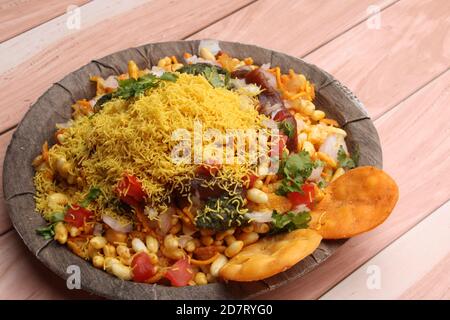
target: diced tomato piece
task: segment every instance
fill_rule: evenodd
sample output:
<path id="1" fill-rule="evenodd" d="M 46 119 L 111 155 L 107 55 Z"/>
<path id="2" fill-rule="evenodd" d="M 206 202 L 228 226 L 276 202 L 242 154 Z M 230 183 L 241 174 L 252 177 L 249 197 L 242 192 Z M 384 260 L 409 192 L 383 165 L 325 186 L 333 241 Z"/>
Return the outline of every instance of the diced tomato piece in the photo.
<path id="1" fill-rule="evenodd" d="M 213 176 L 217 174 L 217 173 L 221 168 L 222 167 L 220 163 L 215 163 L 217 162 L 213 159 L 209 160 L 206 160 L 205 163 L 200 165 L 197 169 L 197 174 L 205 176 Z"/>
<path id="2" fill-rule="evenodd" d="M 186 286 L 193 276 L 193 272 L 189 263 L 187 259 L 186 258 L 178 260 L 167 272 L 166 271 L 165 277 L 170 280 L 170 281 L 172 285 L 177 287 Z"/>
<path id="3" fill-rule="evenodd" d="M 156 274 L 156 268 L 151 262 L 150 258 L 148 254 L 144 252 L 142 252 L 134 256 L 131 264 L 133 276 L 133 280 L 136 282 L 143 282 Z"/>
<path id="4" fill-rule="evenodd" d="M 256 175 L 251 175 L 247 177 L 248 181 L 248 187 L 249 189 L 253 188 L 255 183 L 258 178 Z"/>
<path id="5" fill-rule="evenodd" d="M 73 205 L 75 206 L 70 207 L 67 211 L 64 218 L 64 221 L 78 228 L 83 226 L 85 222 L 93 217 L 93 213 L 89 210 L 85 208 L 81 207 L 77 205 Z"/>
<path id="6" fill-rule="evenodd" d="M 273 119 L 278 122 L 280 122 L 289 117 L 290 116 L 291 116 L 290 112 L 286 109 L 282 109 L 278 112 L 277 112 Z"/>
<path id="7" fill-rule="evenodd" d="M 302 204 L 306 205 L 309 209 L 313 209 L 314 199 L 314 185 L 312 184 L 303 184 L 302 189 L 303 193 L 299 192 L 291 192 L 287 194 L 288 199 L 289 199 L 293 206 L 301 205 Z"/>
<path id="8" fill-rule="evenodd" d="M 119 194 L 119 198 L 124 202 L 130 205 L 135 207 L 139 205 L 144 199 L 146 195 L 143 190 L 142 185 L 136 177 L 132 175 L 125 174 L 123 178 L 119 183 L 115 191 Z"/>

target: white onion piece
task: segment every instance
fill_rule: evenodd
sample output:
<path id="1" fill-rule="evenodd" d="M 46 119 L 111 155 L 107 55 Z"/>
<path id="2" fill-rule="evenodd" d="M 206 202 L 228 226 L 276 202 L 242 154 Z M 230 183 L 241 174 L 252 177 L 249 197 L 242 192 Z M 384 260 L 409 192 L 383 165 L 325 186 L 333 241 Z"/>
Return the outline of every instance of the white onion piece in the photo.
<path id="1" fill-rule="evenodd" d="M 291 210 L 292 212 L 297 213 L 305 212 L 309 212 L 311 211 L 305 204 L 301 204 L 299 205 L 298 205 Z"/>
<path id="2" fill-rule="evenodd" d="M 121 222 L 117 220 L 112 217 L 107 215 L 103 215 L 102 218 L 103 222 L 116 231 L 126 233 L 130 232 L 133 230 L 133 226 L 132 223 L 124 224 Z"/>
<path id="3" fill-rule="evenodd" d="M 274 87 L 272 88 L 277 88 L 277 84 L 275 75 L 274 75 L 268 71 L 263 69 L 262 71 L 268 82 L 270 86 Z"/>
<path id="4" fill-rule="evenodd" d="M 192 56 L 188 58 L 185 58 L 186 63 L 190 64 L 203 63 L 217 66 L 221 67 L 222 66 L 218 63 L 214 61 L 207 60 L 200 57 L 198 57 L 195 55 Z"/>
<path id="5" fill-rule="evenodd" d="M 114 76 L 109 76 L 104 82 L 104 84 L 103 84 L 105 88 L 110 88 L 114 89 L 118 88 L 119 85 L 116 77 Z"/>
<path id="6" fill-rule="evenodd" d="M 182 235 L 177 239 L 179 240 L 179 244 L 181 248 L 184 248 L 187 243 L 188 242 L 194 238 L 188 235 Z"/>
<path id="7" fill-rule="evenodd" d="M 172 214 L 173 214 L 171 210 L 167 210 L 159 215 L 159 226 L 162 234 L 167 234 L 171 227 L 172 227 L 171 222 Z"/>
<path id="8" fill-rule="evenodd" d="M 103 225 L 100 223 L 95 223 L 93 231 L 93 235 L 98 236 L 102 235 L 103 231 Z"/>
<path id="9" fill-rule="evenodd" d="M 250 212 L 245 214 L 246 217 L 252 221 L 262 223 L 268 222 L 272 222 L 272 213 L 270 212 L 258 212 L 254 211 L 256 212 Z"/>
<path id="10" fill-rule="evenodd" d="M 324 153 L 326 154 L 335 161 L 337 161 L 337 155 L 340 148 L 342 146 L 345 152 L 346 151 L 347 153 L 347 148 L 344 137 L 342 135 L 334 134 L 330 134 L 325 140 L 321 146 L 320 145 L 319 151 Z"/>
<path id="11" fill-rule="evenodd" d="M 165 70 L 162 68 L 157 66 L 153 66 L 150 71 L 150 74 L 152 74 L 158 77 L 160 77 L 164 74 Z"/>
<path id="12" fill-rule="evenodd" d="M 221 49 L 217 40 L 211 39 L 205 39 L 200 41 L 198 50 L 199 54 L 202 48 L 206 48 L 215 56 Z"/>
<path id="13" fill-rule="evenodd" d="M 267 70 L 271 68 L 271 67 L 270 63 L 267 63 L 263 64 L 259 67 L 262 69 Z"/>
<path id="14" fill-rule="evenodd" d="M 308 180 L 312 181 L 317 182 L 321 179 L 321 174 L 324 168 L 323 166 L 319 166 L 319 167 L 313 169 L 309 177 L 308 176 Z"/>

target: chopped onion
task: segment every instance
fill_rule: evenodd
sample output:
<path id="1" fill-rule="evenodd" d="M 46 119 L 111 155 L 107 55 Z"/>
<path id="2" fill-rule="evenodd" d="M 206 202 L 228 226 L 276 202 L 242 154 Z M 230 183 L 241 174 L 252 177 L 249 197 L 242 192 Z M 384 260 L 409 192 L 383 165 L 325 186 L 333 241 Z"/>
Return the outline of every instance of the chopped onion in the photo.
<path id="1" fill-rule="evenodd" d="M 308 180 L 312 181 L 317 182 L 321 179 L 321 174 L 324 168 L 323 166 L 316 167 L 318 168 L 313 169 L 309 177 L 308 176 Z"/>
<path id="2" fill-rule="evenodd" d="M 201 40 L 199 44 L 199 53 L 202 48 L 206 48 L 214 55 L 216 55 L 221 49 L 217 40 L 211 39 L 203 39 L 205 40 Z"/>
<path id="3" fill-rule="evenodd" d="M 130 232 L 133 230 L 133 226 L 131 222 L 127 224 L 123 224 L 122 222 L 117 220 L 112 217 L 107 215 L 103 215 L 102 218 L 103 222 L 116 231 L 126 233 Z"/>
<path id="4" fill-rule="evenodd" d="M 319 151 L 324 153 L 326 154 L 335 161 L 337 161 L 337 155 L 340 148 L 342 146 L 345 152 L 346 151 L 347 153 L 347 148 L 344 137 L 342 135 L 334 134 L 330 134 L 325 140 L 321 146 L 320 145 Z"/>
<path id="5" fill-rule="evenodd" d="M 270 86 L 274 87 L 272 88 L 277 88 L 277 84 L 275 75 L 266 70 L 262 70 L 262 71 L 268 82 Z"/>
<path id="6" fill-rule="evenodd" d="M 245 214 L 246 217 L 252 221 L 262 223 L 268 222 L 272 222 L 272 213 L 270 212 L 258 212 L 254 211 L 256 212 L 250 212 Z"/>
<path id="7" fill-rule="evenodd" d="M 262 69 L 267 70 L 271 68 L 271 67 L 270 63 L 267 63 L 263 64 L 259 67 Z"/>
<path id="8" fill-rule="evenodd" d="M 207 60 L 200 57 L 198 57 L 195 55 L 192 56 L 188 58 L 185 58 L 186 63 L 191 64 L 201 63 L 213 65 L 221 67 L 220 64 L 214 61 Z"/>
<path id="9" fill-rule="evenodd" d="M 188 241 L 192 240 L 194 238 L 189 235 L 181 235 L 178 240 L 179 240 L 179 244 L 181 248 L 184 248 Z"/>
<path id="10" fill-rule="evenodd" d="M 153 66 L 150 71 L 150 74 L 152 74 L 158 77 L 160 77 L 164 74 L 165 70 L 162 68 L 157 66 Z"/>
<path id="11" fill-rule="evenodd" d="M 118 88 L 119 85 L 117 80 L 116 76 L 109 76 L 104 82 L 104 84 L 103 84 L 105 88 L 110 88 L 114 89 Z"/>
<path id="12" fill-rule="evenodd" d="M 169 231 L 172 226 L 171 223 L 171 219 L 173 214 L 171 210 L 167 210 L 159 215 L 159 225 L 161 232 L 161 233 L 165 235 Z"/>
<path id="13" fill-rule="evenodd" d="M 308 212 L 312 211 L 304 204 L 301 204 L 299 205 L 298 205 L 292 209 L 292 212 L 297 213 L 304 212 Z"/>
<path id="14" fill-rule="evenodd" d="M 102 235 L 103 231 L 103 225 L 100 223 L 95 223 L 93 231 L 93 235 L 98 236 Z"/>

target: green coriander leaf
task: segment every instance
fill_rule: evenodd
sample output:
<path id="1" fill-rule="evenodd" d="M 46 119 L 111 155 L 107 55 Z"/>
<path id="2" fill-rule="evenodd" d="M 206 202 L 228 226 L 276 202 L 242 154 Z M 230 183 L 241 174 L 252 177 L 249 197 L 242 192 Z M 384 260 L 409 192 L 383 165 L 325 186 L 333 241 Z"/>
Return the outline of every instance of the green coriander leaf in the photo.
<path id="1" fill-rule="evenodd" d="M 337 159 L 340 167 L 344 168 L 351 169 L 356 167 L 356 164 L 354 160 L 348 156 L 342 146 L 341 145 L 338 151 Z"/>
<path id="2" fill-rule="evenodd" d="M 311 219 L 309 212 L 300 212 L 298 213 L 290 212 L 283 214 L 279 214 L 274 210 L 272 214 L 272 227 L 270 233 L 273 234 L 284 232 L 288 232 L 292 231 L 296 229 L 301 229 L 308 228 L 308 224 Z"/>
<path id="3" fill-rule="evenodd" d="M 290 138 L 292 138 L 293 137 L 295 133 L 295 129 L 292 123 L 286 120 L 283 120 L 283 121 L 279 123 L 279 128 L 284 134 Z"/>
<path id="4" fill-rule="evenodd" d="M 318 185 L 319 188 L 322 189 L 326 187 L 327 186 L 327 182 L 324 180 L 320 180 L 317 185 Z"/>
<path id="5" fill-rule="evenodd" d="M 212 86 L 216 88 L 223 87 L 228 88 L 229 84 L 230 76 L 229 72 L 217 66 L 204 63 L 199 63 L 195 64 L 187 65 L 176 71 L 182 73 L 186 73 L 194 75 L 200 75 L 207 79 Z"/>
<path id="6" fill-rule="evenodd" d="M 88 194 L 85 198 L 80 204 L 81 207 L 85 207 L 89 205 L 89 203 L 96 199 L 100 194 L 101 192 L 102 191 L 98 188 L 95 187 L 91 188 Z"/>
<path id="7" fill-rule="evenodd" d="M 54 230 L 54 224 L 53 224 L 48 225 L 48 226 L 36 229 L 37 234 L 43 237 L 44 237 L 45 240 L 52 239 L 54 236 L 55 235 Z"/>

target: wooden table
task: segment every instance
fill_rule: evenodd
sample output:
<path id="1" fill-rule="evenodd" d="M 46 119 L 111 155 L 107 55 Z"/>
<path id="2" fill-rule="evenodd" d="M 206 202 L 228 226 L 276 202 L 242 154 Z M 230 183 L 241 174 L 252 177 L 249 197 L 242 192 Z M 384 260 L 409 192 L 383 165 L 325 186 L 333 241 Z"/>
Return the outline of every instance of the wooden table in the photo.
<path id="1" fill-rule="evenodd" d="M 17 124 L 30 106 L 50 85 L 91 60 L 128 47 L 163 40 L 212 38 L 256 44 L 300 57 L 325 69 L 346 84 L 365 104 L 380 134 L 384 155 L 384 168 L 400 185 L 400 201 L 387 222 L 375 230 L 349 240 L 328 261 L 306 276 L 262 297 L 276 299 L 394 298 L 450 299 L 450 70 L 450 0 L 221 0 L 148 1 L 142 0 L 44 0 L 0 0 L 0 159 L 2 163 L 6 148 Z M 83 291 L 66 289 L 65 283 L 46 269 L 29 253 L 12 227 L 0 196 L 0 299 L 51 299 L 96 298 Z M 77 29 L 77 16 L 82 20 Z"/>

